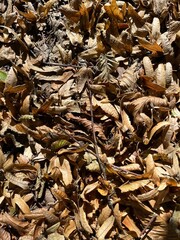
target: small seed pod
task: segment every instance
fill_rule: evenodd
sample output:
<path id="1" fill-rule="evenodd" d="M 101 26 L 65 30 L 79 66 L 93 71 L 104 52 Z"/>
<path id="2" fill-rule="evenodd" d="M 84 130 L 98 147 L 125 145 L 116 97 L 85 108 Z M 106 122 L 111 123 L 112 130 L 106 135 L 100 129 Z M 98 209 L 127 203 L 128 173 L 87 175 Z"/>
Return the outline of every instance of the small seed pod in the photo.
<path id="1" fill-rule="evenodd" d="M 157 84 L 163 87 L 167 86 L 166 85 L 166 77 L 164 64 L 160 63 L 162 64 L 159 64 L 156 70 L 156 80 Z"/>
<path id="2" fill-rule="evenodd" d="M 161 33 L 160 32 L 160 23 L 159 18 L 155 17 L 153 18 L 152 27 L 152 35 L 153 39 L 157 40 L 159 37 Z"/>
<path id="3" fill-rule="evenodd" d="M 166 84 L 167 86 L 171 85 L 172 80 L 173 82 L 173 77 L 172 73 L 173 69 L 172 68 L 172 64 L 169 62 L 167 62 L 166 65 L 166 69 L 165 73 L 166 77 Z"/>
<path id="4" fill-rule="evenodd" d="M 153 78 L 154 76 L 154 71 L 152 63 L 149 57 L 145 56 L 143 59 L 143 63 L 145 71 L 145 74 L 149 77 Z"/>

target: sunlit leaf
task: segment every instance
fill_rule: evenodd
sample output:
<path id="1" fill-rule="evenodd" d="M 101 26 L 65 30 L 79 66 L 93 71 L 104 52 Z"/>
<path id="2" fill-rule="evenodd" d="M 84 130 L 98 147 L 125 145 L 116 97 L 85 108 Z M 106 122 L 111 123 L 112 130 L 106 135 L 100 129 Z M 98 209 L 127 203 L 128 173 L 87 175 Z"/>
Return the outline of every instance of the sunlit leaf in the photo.
<path id="1" fill-rule="evenodd" d="M 0 81 L 5 82 L 5 81 L 7 77 L 7 73 L 1 70 L 0 71 Z"/>
<path id="2" fill-rule="evenodd" d="M 123 21 L 123 15 L 119 8 L 118 8 L 117 4 L 115 0 L 112 0 L 111 3 L 111 5 L 108 5 L 108 4 L 104 6 L 104 7 L 110 18 L 117 20 Z"/>
<path id="3" fill-rule="evenodd" d="M 54 151 L 58 151 L 59 149 L 65 147 L 63 146 L 67 146 L 71 143 L 69 141 L 65 140 L 58 140 L 54 142 L 51 144 L 51 149 Z"/>
<path id="4" fill-rule="evenodd" d="M 141 187 L 145 186 L 151 181 L 149 180 L 138 180 L 140 181 L 135 181 L 131 183 L 127 183 L 123 185 L 122 185 L 118 188 L 122 191 L 120 192 L 125 192 L 134 191 Z"/>
<path id="5" fill-rule="evenodd" d="M 84 210 L 82 205 L 79 209 L 79 215 L 82 226 L 85 231 L 92 234 L 93 232 L 88 222 L 85 211 Z"/>
<path id="6" fill-rule="evenodd" d="M 156 43 L 151 43 L 148 41 L 142 38 L 138 37 L 138 41 L 141 46 L 146 49 L 153 52 L 163 52 L 162 48 L 155 42 Z"/>
<path id="7" fill-rule="evenodd" d="M 97 234 L 97 236 L 99 240 L 105 239 L 105 237 L 110 230 L 113 226 L 115 218 L 114 220 L 114 216 L 110 216 L 110 217 L 105 220 L 105 221 L 98 230 L 96 236 Z"/>

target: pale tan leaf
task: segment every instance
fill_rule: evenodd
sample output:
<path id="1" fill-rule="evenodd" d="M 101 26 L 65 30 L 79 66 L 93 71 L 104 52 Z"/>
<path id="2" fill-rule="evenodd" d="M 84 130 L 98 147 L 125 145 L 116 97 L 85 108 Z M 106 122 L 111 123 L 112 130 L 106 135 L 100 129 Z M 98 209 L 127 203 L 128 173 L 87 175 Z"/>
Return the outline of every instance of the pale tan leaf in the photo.
<path id="1" fill-rule="evenodd" d="M 59 169 L 60 169 L 60 170 L 62 174 L 62 178 L 65 185 L 66 186 L 70 185 L 71 184 L 73 179 L 70 165 L 68 160 L 64 159 L 62 164 Z"/>
<path id="2" fill-rule="evenodd" d="M 130 119 L 128 115 L 125 111 L 126 110 L 121 110 L 120 114 L 121 113 L 122 122 L 124 131 L 130 130 L 128 131 L 133 132 L 134 132 L 134 128 L 131 123 Z"/>
<path id="3" fill-rule="evenodd" d="M 6 239 L 7 240 L 11 240 L 11 236 L 9 232 L 7 231 L 2 227 L 0 229 L 0 239 L 3 239 L 1 240 Z"/>
<path id="4" fill-rule="evenodd" d="M 96 160 L 94 161 L 93 161 L 89 164 L 86 166 L 86 169 L 91 172 L 98 172 L 99 174 L 100 170 L 99 164 Z"/>
<path id="5" fill-rule="evenodd" d="M 66 29 L 66 33 L 70 40 L 72 45 L 76 45 L 75 46 L 79 44 L 80 46 L 83 42 L 83 35 L 82 35 L 79 33 L 73 32 L 68 29 Z"/>
<path id="6" fill-rule="evenodd" d="M 81 195 L 81 197 L 83 200 L 87 200 L 86 199 L 85 195 L 93 191 L 99 186 L 99 182 L 97 181 L 91 184 L 88 184 L 84 189 Z"/>
<path id="7" fill-rule="evenodd" d="M 98 230 L 96 235 L 98 239 L 98 240 L 102 240 L 106 238 L 105 237 L 109 231 L 110 231 L 114 224 L 114 220 L 115 220 L 114 216 L 110 216 L 110 217 L 105 220 L 105 221 Z"/>
<path id="8" fill-rule="evenodd" d="M 145 145 L 149 144 L 150 141 L 155 133 L 161 130 L 165 127 L 169 127 L 170 125 L 170 123 L 165 121 L 163 121 L 158 123 L 150 130 L 150 134 L 149 132 L 148 135 L 146 139 L 144 139 L 144 143 Z"/>
<path id="9" fill-rule="evenodd" d="M 130 218 L 129 215 L 126 215 L 123 221 L 122 220 L 123 225 L 124 225 L 129 229 L 127 230 L 132 231 L 136 233 L 136 237 L 140 237 L 139 236 L 141 232 L 137 226 L 136 225 L 134 221 L 132 221 L 134 220 Z"/>
<path id="10" fill-rule="evenodd" d="M 26 214 L 26 213 L 30 213 L 30 209 L 28 205 L 24 200 L 19 194 L 15 194 L 14 198 L 12 200 L 12 206 L 13 204 L 15 208 L 15 204 L 19 207 L 22 212 Z"/>
<path id="11" fill-rule="evenodd" d="M 71 232 L 75 231 L 77 226 L 76 225 L 75 221 L 74 220 L 70 220 L 67 227 L 65 229 L 64 234 L 66 238 L 70 238 L 68 237 L 73 233 Z"/>
<path id="12" fill-rule="evenodd" d="M 119 167 L 123 170 L 131 171 L 135 171 L 139 170 L 140 172 L 141 168 L 140 164 L 136 163 L 131 163 L 133 164 L 127 164 L 123 166 Z"/>
<path id="13" fill-rule="evenodd" d="M 8 73 L 5 83 L 5 88 L 10 85 L 11 86 L 15 86 L 17 83 L 17 75 L 16 70 L 12 67 L 11 67 Z"/>
<path id="14" fill-rule="evenodd" d="M 147 96 L 143 96 L 145 97 L 141 97 L 136 99 L 131 102 L 132 105 L 134 105 L 134 114 L 137 114 L 137 112 L 142 112 L 144 107 L 149 103 L 151 103 L 155 106 L 159 106 L 157 107 L 163 106 L 167 106 L 168 102 L 167 104 L 167 99 L 159 98 L 161 97 Z"/>
<path id="15" fill-rule="evenodd" d="M 101 101 L 102 102 L 98 102 L 98 104 L 103 111 L 117 120 L 118 118 L 119 120 L 119 115 L 115 107 L 110 103 L 104 103 Z"/>
<path id="16" fill-rule="evenodd" d="M 176 118 L 170 117 L 168 120 L 168 121 L 170 124 L 169 128 L 168 128 L 164 138 L 164 142 L 163 143 L 166 149 L 170 144 L 172 140 L 173 142 L 173 140 L 176 136 L 177 132 L 178 132 L 179 128 L 178 118 Z"/>
<path id="17" fill-rule="evenodd" d="M 160 179 L 158 170 L 156 169 L 154 160 L 152 154 L 148 154 L 148 155 L 145 160 L 146 164 L 146 171 L 147 173 L 151 173 L 152 174 L 151 177 L 154 181 L 157 186 L 159 186 L 160 182 Z"/>
<path id="18" fill-rule="evenodd" d="M 39 73 L 38 72 L 35 76 L 35 78 L 41 81 L 56 82 L 64 82 L 64 83 L 68 81 L 73 74 L 73 72 L 71 71 L 67 71 L 69 72 L 65 72 L 61 75 L 52 75 L 52 74 L 49 76 Z"/>
<path id="19" fill-rule="evenodd" d="M 156 197 L 158 193 L 158 188 L 154 188 L 156 189 L 153 189 L 148 192 L 146 192 L 142 194 L 137 195 L 137 197 L 140 201 L 144 202 L 142 201 L 148 201 Z"/>
<path id="20" fill-rule="evenodd" d="M 130 67 L 126 69 L 122 75 L 123 76 L 119 79 L 120 85 L 120 86 L 126 89 L 130 89 L 129 88 L 133 89 L 137 80 L 137 77 L 135 73 L 136 68 L 137 64 L 136 61 L 135 63 L 130 66 Z"/>
<path id="21" fill-rule="evenodd" d="M 148 185 L 146 184 L 150 183 L 150 180 L 139 180 L 137 181 L 136 181 L 129 183 L 124 184 L 119 187 L 119 189 L 120 189 L 122 193 L 132 191 L 134 191 L 142 187 Z"/>
<path id="22" fill-rule="evenodd" d="M 11 226 L 12 227 L 18 231 L 20 235 L 24 234 L 24 233 L 29 231 L 28 228 L 29 222 L 25 221 L 22 221 L 17 218 L 18 217 L 13 217 L 7 213 L 5 211 L 5 213 L 0 215 L 0 222 L 4 223 Z"/>
<path id="23" fill-rule="evenodd" d="M 6 172 L 5 176 L 8 181 L 15 185 L 20 187 L 21 188 L 25 190 L 25 189 L 29 189 L 29 182 L 21 179 L 21 178 L 18 177 L 11 174 L 12 173 Z"/>
<path id="24" fill-rule="evenodd" d="M 88 222 L 85 211 L 84 210 L 83 206 L 82 205 L 79 209 L 79 213 L 80 221 L 82 226 L 85 231 L 92 234 L 93 232 Z"/>
<path id="25" fill-rule="evenodd" d="M 62 235 L 56 232 L 49 234 L 47 240 L 65 240 L 65 237 Z"/>
<path id="26" fill-rule="evenodd" d="M 26 96 L 26 98 L 24 100 L 20 109 L 20 112 L 22 115 L 29 114 L 30 102 L 30 95 Z"/>
<path id="27" fill-rule="evenodd" d="M 101 226 L 106 220 L 107 219 L 108 219 L 111 214 L 112 210 L 110 209 L 108 205 L 106 205 L 106 206 L 102 208 L 101 212 L 98 218 L 98 224 Z"/>
<path id="28" fill-rule="evenodd" d="M 21 237 L 20 236 L 19 240 L 34 240 L 34 237 L 33 236 L 25 235 Z"/>

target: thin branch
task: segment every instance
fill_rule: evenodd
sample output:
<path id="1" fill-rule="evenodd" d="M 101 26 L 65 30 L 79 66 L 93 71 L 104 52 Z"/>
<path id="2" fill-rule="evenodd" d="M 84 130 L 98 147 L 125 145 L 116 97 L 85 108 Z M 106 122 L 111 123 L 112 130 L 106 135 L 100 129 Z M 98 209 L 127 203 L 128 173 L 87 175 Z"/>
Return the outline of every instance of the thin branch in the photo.
<path id="1" fill-rule="evenodd" d="M 65 67 L 72 67 L 77 68 L 81 68 L 83 67 L 79 65 L 69 64 L 64 64 L 52 62 L 43 62 L 43 64 L 48 65 L 56 66 Z"/>
<path id="2" fill-rule="evenodd" d="M 94 119 L 92 105 L 92 93 L 90 89 L 89 89 L 88 93 L 89 92 L 90 108 L 91 118 L 92 130 L 93 136 L 94 146 L 95 152 L 97 159 L 101 172 L 103 178 L 106 179 L 107 179 L 105 167 L 100 158 L 97 145 L 97 140 L 94 128 Z M 88 84 L 89 86 L 89 81 Z"/>
<path id="3" fill-rule="evenodd" d="M 148 233 L 150 232 L 152 225 L 156 219 L 157 215 L 158 214 L 154 214 L 147 225 L 142 231 L 140 234 L 140 238 L 138 239 L 142 240 L 145 239 Z"/>

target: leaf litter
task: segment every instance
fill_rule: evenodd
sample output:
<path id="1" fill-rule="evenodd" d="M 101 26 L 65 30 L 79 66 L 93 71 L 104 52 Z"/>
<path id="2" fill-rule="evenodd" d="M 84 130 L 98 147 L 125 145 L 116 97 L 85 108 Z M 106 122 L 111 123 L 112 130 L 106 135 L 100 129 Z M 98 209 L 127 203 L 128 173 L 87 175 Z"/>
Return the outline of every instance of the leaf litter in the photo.
<path id="1" fill-rule="evenodd" d="M 0 4 L 0 161 L 1 182 L 0 191 L 0 239 L 7 239 L 153 239 L 180 239 L 179 225 L 180 183 L 180 170 L 179 166 L 180 152 L 179 140 L 180 136 L 180 88 L 179 83 L 180 73 L 179 69 L 180 55 L 180 4 L 178 0 L 146 1 L 142 0 L 128 1 L 77 0 L 63 1 L 52 0 L 40 1 L 3 0 Z"/>

